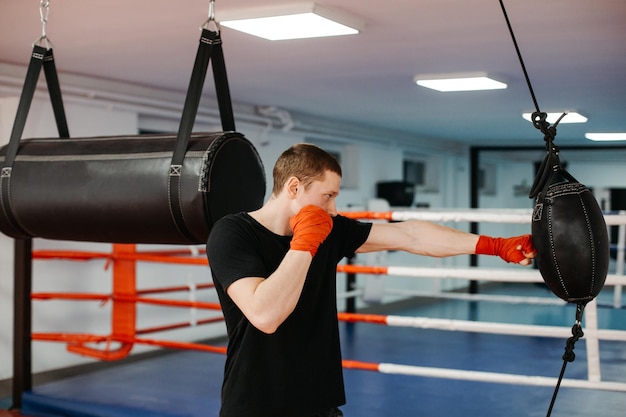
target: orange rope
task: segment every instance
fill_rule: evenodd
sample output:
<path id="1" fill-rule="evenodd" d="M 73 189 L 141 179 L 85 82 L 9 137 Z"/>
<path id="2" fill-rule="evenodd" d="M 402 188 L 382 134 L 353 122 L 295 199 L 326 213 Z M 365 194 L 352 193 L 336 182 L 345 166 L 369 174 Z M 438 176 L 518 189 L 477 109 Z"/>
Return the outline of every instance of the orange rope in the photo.
<path id="1" fill-rule="evenodd" d="M 159 340 L 122 336 L 118 337 L 102 336 L 87 334 L 42 333 L 32 333 L 32 340 L 47 341 L 60 341 L 68 343 L 68 351 L 76 353 L 82 354 L 104 360 L 117 360 L 122 359 L 126 356 L 123 350 L 110 351 L 106 350 L 98 350 L 84 346 L 84 343 L 120 342 L 124 346 L 132 345 L 136 343 L 179 349 L 197 350 L 226 354 L 226 347 L 214 346 L 195 343 Z"/>
<path id="2" fill-rule="evenodd" d="M 348 313 L 338 312 L 338 320 L 342 321 L 355 323 L 353 322 L 363 322 L 387 325 L 387 316 L 383 315 L 366 314 Z"/>
<path id="3" fill-rule="evenodd" d="M 186 264 L 199 265 L 208 265 L 208 261 L 206 257 L 201 258 L 191 257 L 175 257 L 164 255 L 153 255 L 147 254 L 137 253 L 130 255 L 122 255 L 121 258 L 131 259 L 140 261 L 160 263 Z"/>
<path id="4" fill-rule="evenodd" d="M 173 300 L 165 299 L 159 299 L 143 297 L 129 297 L 129 300 L 133 300 L 137 302 L 155 305 L 171 306 L 180 307 L 198 308 L 216 310 L 221 310 L 221 307 L 219 303 L 198 302 L 194 301 Z"/>
<path id="5" fill-rule="evenodd" d="M 91 334 L 81 334 L 59 333 L 32 333 L 31 338 L 32 340 L 45 341 L 58 341 L 72 343 L 100 343 L 108 340 L 110 338 L 108 336 L 104 336 Z"/>
<path id="6" fill-rule="evenodd" d="M 167 287 L 148 289 L 138 290 L 137 293 L 141 295 L 148 294 L 153 294 L 169 292 L 190 291 L 190 286 L 177 286 Z M 214 283 L 207 283 L 205 284 L 196 284 L 195 287 L 196 290 L 200 290 L 214 288 Z"/>
<path id="7" fill-rule="evenodd" d="M 140 338 L 130 338 L 124 341 L 131 343 L 138 343 L 176 349 L 197 350 L 225 354 L 227 350 L 227 347 L 218 346 L 214 346 L 196 343 L 171 341 L 150 339 Z"/>
<path id="8" fill-rule="evenodd" d="M 346 217 L 354 219 L 369 219 L 388 220 L 392 220 L 393 212 L 380 212 L 363 211 L 359 212 L 341 212 L 340 214 Z"/>
<path id="9" fill-rule="evenodd" d="M 45 293 L 31 293 L 31 299 L 48 300 L 54 299 L 75 300 L 92 300 L 107 301 L 111 299 L 117 299 L 127 301 L 131 300 L 134 298 L 124 297 L 115 297 L 110 294 L 96 293 L 87 294 L 85 293 L 56 293 L 49 292 Z M 136 294 L 152 294 L 182 291 L 188 291 L 190 290 L 189 286 L 175 286 L 171 287 L 167 287 L 139 290 Z M 214 284 L 210 283 L 198 284 L 195 289 L 200 290 L 214 288 Z"/>
<path id="10" fill-rule="evenodd" d="M 220 303 L 215 303 L 191 301 L 151 298 L 149 297 L 139 297 L 132 295 L 117 294 L 112 295 L 104 294 L 60 293 L 33 293 L 31 299 L 48 300 L 52 299 L 75 300 L 89 300 L 106 301 L 111 300 L 126 303 L 141 303 L 177 307 L 197 308 L 215 310 L 221 310 Z"/>
<path id="11" fill-rule="evenodd" d="M 32 255 L 33 259 L 58 259 L 81 260 L 104 259 L 109 259 L 113 256 L 111 253 L 97 252 L 73 251 L 66 251 L 58 250 L 60 251 L 42 250 L 36 250 L 32 251 Z"/>
<path id="12" fill-rule="evenodd" d="M 378 274 L 384 274 L 384 275 L 388 274 L 388 267 L 384 266 L 374 266 L 352 265 L 337 265 L 337 272 L 351 273 L 355 273 Z"/>
<path id="13" fill-rule="evenodd" d="M 157 255 L 168 255 L 172 256 L 183 255 L 191 255 L 192 251 L 189 249 L 165 249 L 167 250 L 144 251 L 138 252 L 142 254 Z M 203 248 L 196 248 L 198 255 L 205 255 L 207 250 Z"/>
<path id="14" fill-rule="evenodd" d="M 99 294 L 69 293 L 31 293 L 31 299 L 48 300 L 54 299 L 77 300 L 85 300 L 108 301 L 113 297 L 109 294 Z"/>
<path id="15" fill-rule="evenodd" d="M 344 368 L 351 369 L 358 369 L 372 371 L 379 372 L 379 364 L 375 363 L 362 362 L 358 361 L 350 360 L 343 360 L 342 363 Z"/>
<path id="16" fill-rule="evenodd" d="M 63 259 L 79 261 L 84 261 L 96 259 L 105 259 L 109 261 L 122 260 L 136 260 L 148 262 L 181 264 L 208 265 L 208 261 L 206 257 L 200 258 L 188 256 L 184 257 L 178 257 L 170 256 L 156 252 L 148 252 L 144 253 L 130 252 L 107 253 L 80 251 L 49 251 L 39 250 L 32 252 L 34 259 Z"/>
<path id="17" fill-rule="evenodd" d="M 194 324 L 187 322 L 172 324 L 170 325 L 156 326 L 139 330 L 136 330 L 136 334 L 145 334 L 171 330 L 188 327 L 190 327 Z M 218 317 L 215 317 L 206 319 L 198 320 L 194 325 L 199 325 L 210 324 L 224 321 L 223 315 Z"/>

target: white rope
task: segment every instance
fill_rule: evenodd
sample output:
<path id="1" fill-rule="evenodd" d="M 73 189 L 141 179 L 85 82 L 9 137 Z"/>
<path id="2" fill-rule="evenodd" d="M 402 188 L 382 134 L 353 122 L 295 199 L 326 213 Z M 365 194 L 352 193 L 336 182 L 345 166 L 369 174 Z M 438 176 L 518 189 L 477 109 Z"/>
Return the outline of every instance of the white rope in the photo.
<path id="1" fill-rule="evenodd" d="M 435 212 L 425 210 L 395 211 L 391 212 L 391 217 L 393 221 L 422 220 L 434 222 L 474 222 L 497 223 L 530 224 L 532 220 L 532 209 L 466 209 L 462 210 L 444 210 Z M 626 213 L 621 212 L 619 213 L 605 213 L 604 217 L 607 225 L 619 225 L 626 224 Z"/>
<path id="2" fill-rule="evenodd" d="M 392 219 L 396 221 L 417 220 L 422 220 L 434 222 L 478 222 L 501 223 L 506 223 L 527 224 L 531 222 L 532 214 L 532 210 L 528 209 L 499 209 L 495 210 L 473 209 L 468 210 L 430 211 L 392 211 Z"/>
<path id="3" fill-rule="evenodd" d="M 598 327 L 597 308 L 597 304 L 595 300 L 585 306 L 585 313 L 586 317 L 584 330 L 587 352 L 588 380 L 595 382 L 601 381 L 600 357 L 599 340 L 601 338 Z"/>
<path id="4" fill-rule="evenodd" d="M 417 267 L 389 266 L 387 270 L 387 275 L 430 278 L 444 279 L 455 278 L 483 281 L 502 282 L 535 283 L 544 283 L 543 278 L 538 270 L 524 269 L 495 269 L 475 267 L 465 268 L 427 268 Z M 626 285 L 626 276 L 613 274 L 608 274 L 605 285 Z"/>
<path id="5" fill-rule="evenodd" d="M 415 376 L 431 377 L 460 380 L 524 385 L 553 387 L 557 382 L 557 378 L 500 373 L 454 369 L 425 367 L 405 365 L 400 365 L 388 363 L 379 363 L 379 372 L 389 374 L 399 374 Z M 560 386 L 572 388 L 581 388 L 614 391 L 626 392 L 626 383 L 615 382 L 582 380 L 574 379 L 563 379 Z"/>
<path id="6" fill-rule="evenodd" d="M 556 297 L 542 297 L 520 296 L 485 294 L 458 293 L 454 292 L 438 292 L 403 289 L 385 289 L 385 294 L 390 295 L 401 295 L 419 297 L 427 297 L 447 299 L 471 301 L 477 301 L 498 302 L 512 304 L 524 304 L 549 305 L 566 306 L 566 302 Z"/>
<path id="7" fill-rule="evenodd" d="M 568 338 L 571 334 L 571 329 L 567 327 L 536 325 L 529 325 L 505 323 L 487 322 L 421 317 L 400 316 L 388 315 L 386 325 L 394 327 L 410 327 L 424 329 L 431 329 L 447 331 L 462 331 L 467 332 L 519 336 L 524 336 L 554 338 Z M 599 329 L 588 319 L 584 328 L 587 337 L 587 329 L 590 329 L 589 333 L 589 338 L 596 337 L 603 340 L 626 341 L 626 332 L 624 331 Z"/>

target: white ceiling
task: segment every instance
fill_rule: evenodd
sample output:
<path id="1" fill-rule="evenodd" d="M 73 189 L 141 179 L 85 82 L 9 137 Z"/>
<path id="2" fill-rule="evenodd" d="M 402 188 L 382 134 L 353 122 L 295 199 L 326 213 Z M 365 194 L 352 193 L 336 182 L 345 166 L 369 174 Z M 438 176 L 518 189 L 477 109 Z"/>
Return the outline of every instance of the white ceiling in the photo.
<path id="1" fill-rule="evenodd" d="M 302 113 L 439 140 L 453 140 L 492 146 L 543 145 L 543 135 L 520 116 L 522 112 L 535 109 L 498 0 L 318 0 L 319 4 L 349 13 L 367 23 L 361 34 L 352 36 L 271 42 L 224 28 L 222 34 L 232 98 L 237 103 L 278 107 L 295 113 Z M 593 145 L 584 139 L 584 132 L 626 131 L 626 0 L 504 0 L 541 110 L 546 111 L 577 110 L 590 118 L 585 125 L 559 125 L 556 143 L 560 145 Z M 207 19 L 208 0 L 51 0 L 47 33 L 54 46 L 57 67 L 60 72 L 128 82 L 166 90 L 185 92 L 199 36 L 198 27 Z M 0 0 L 0 63 L 27 65 L 32 43 L 40 35 L 39 0 Z M 508 89 L 488 92 L 440 93 L 413 85 L 414 74 L 484 71 L 509 85 Z M 292 0 L 216 0 L 216 18 L 249 7 L 289 4 Z M 211 95 L 211 82 L 204 93 Z"/>

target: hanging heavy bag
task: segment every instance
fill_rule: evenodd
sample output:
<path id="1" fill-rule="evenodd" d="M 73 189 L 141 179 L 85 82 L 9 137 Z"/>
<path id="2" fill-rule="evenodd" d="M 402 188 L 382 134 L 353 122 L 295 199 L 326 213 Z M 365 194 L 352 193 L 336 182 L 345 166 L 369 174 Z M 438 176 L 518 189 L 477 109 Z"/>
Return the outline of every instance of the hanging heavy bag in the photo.
<path id="1" fill-rule="evenodd" d="M 603 214 L 596 200 L 589 189 L 578 181 L 561 166 L 557 147 L 548 140 L 548 152 L 539 169 L 529 197 L 536 197 L 532 221 L 532 242 L 537 251 L 536 263 L 545 283 L 555 295 L 568 302 L 584 305 L 595 298 L 603 287 L 608 270 L 609 260 L 609 243 L 607 229 Z"/>
<path id="2" fill-rule="evenodd" d="M 182 244 L 205 244 L 213 223 L 225 214 L 256 209 L 262 205 L 266 186 L 263 166 L 254 146 L 235 129 L 219 32 L 203 29 L 177 135 L 142 135 L 69 139 L 52 50 L 35 45 L 9 144 L 0 149 L 2 171 L 0 178 L 0 231 L 11 237 L 22 239 L 36 237 L 65 240 L 125 243 Z M 43 66 L 61 138 L 20 140 L 39 74 Z M 211 59 L 222 125 L 225 132 L 191 134 L 208 65 Z"/>

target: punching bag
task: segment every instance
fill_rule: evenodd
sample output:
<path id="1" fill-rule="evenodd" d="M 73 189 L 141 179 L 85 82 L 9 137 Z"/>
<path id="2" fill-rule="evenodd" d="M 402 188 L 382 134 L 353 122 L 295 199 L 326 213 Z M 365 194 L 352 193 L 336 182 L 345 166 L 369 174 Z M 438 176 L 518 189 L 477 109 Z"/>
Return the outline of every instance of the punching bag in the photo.
<path id="1" fill-rule="evenodd" d="M 609 242 L 607 229 L 603 214 L 596 200 L 589 189 L 580 183 L 561 166 L 558 154 L 558 148 L 549 141 L 547 154 L 540 167 L 529 197 L 536 197 L 532 221 L 532 241 L 536 251 L 536 264 L 546 284 L 555 295 L 568 302 L 585 305 L 596 297 L 603 287 L 609 267 Z"/>

